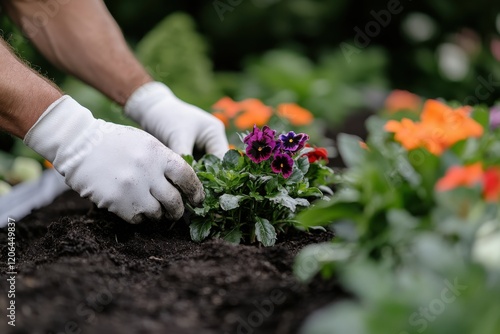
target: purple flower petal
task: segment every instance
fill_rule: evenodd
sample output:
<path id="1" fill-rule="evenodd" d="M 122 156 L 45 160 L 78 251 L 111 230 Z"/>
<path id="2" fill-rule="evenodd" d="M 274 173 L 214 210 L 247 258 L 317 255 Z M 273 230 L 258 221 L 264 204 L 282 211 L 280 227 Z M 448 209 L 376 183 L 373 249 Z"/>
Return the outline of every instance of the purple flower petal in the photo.
<path id="1" fill-rule="evenodd" d="M 255 124 L 254 127 L 251 133 L 250 133 L 245 137 L 243 141 L 245 144 L 255 136 L 258 131 L 260 131 L 260 130 Z"/>
<path id="2" fill-rule="evenodd" d="M 275 143 L 276 143 L 275 148 L 274 147 L 273 153 L 277 153 L 281 152 L 282 146 L 282 141 L 280 140 L 276 140 Z"/>
<path id="3" fill-rule="evenodd" d="M 278 174 L 282 174 L 284 178 L 287 178 L 292 174 L 293 170 L 293 159 L 287 154 L 278 153 L 274 155 L 274 159 L 271 164 L 271 167 L 272 171 Z"/>
<path id="4" fill-rule="evenodd" d="M 253 131 L 249 135 L 244 138 L 244 142 L 247 146 L 246 147 L 246 151 L 247 155 L 253 162 L 258 163 L 266 160 L 270 158 L 276 145 L 276 140 L 275 142 L 273 135 L 271 138 L 270 134 L 275 132 L 265 125 L 264 132 L 257 127 L 255 125 Z"/>
<path id="5" fill-rule="evenodd" d="M 282 148 L 292 153 L 296 152 L 299 148 L 299 146 L 305 135 L 304 133 L 296 134 L 292 131 L 288 132 L 290 133 L 280 135 L 280 139 L 282 142 Z"/>
<path id="6" fill-rule="evenodd" d="M 299 143 L 297 150 L 295 152 L 301 151 L 300 150 L 304 147 L 306 143 L 309 139 L 310 138 L 307 134 L 303 134 L 303 136 Z"/>
<path id="7" fill-rule="evenodd" d="M 262 130 L 263 134 L 273 139 L 274 140 L 276 132 L 277 131 L 273 130 L 266 125 L 267 126 L 264 126 Z"/>

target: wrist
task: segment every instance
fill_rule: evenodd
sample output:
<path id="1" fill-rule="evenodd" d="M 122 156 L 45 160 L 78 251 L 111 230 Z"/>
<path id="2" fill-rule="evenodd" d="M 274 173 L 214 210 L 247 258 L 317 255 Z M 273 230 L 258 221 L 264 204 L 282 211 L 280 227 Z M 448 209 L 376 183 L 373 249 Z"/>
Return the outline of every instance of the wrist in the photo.
<path id="1" fill-rule="evenodd" d="M 127 102 L 136 91 L 145 85 L 154 82 L 150 75 L 146 73 L 141 73 L 135 78 L 129 79 L 129 84 L 125 86 L 120 90 L 115 92 L 115 94 L 112 98 L 115 102 L 122 106 L 125 106 Z"/>
<path id="2" fill-rule="evenodd" d="M 49 161 L 53 163 L 60 172 L 63 172 L 64 168 L 57 168 L 57 165 L 71 156 L 80 157 L 84 154 L 86 148 L 80 143 L 83 141 L 91 142 L 93 135 L 93 124 L 97 121 L 89 110 L 83 107 L 74 100 L 70 96 L 64 95 L 50 105 L 30 129 L 27 133 L 23 142 Z"/>

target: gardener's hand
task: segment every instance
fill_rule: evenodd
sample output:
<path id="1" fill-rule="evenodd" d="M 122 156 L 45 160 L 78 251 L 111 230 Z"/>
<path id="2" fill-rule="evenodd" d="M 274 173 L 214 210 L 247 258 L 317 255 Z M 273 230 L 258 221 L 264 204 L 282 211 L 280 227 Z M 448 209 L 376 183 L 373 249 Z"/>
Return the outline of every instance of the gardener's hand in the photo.
<path id="1" fill-rule="evenodd" d="M 52 104 L 23 138 L 25 143 L 53 163 L 54 167 L 65 177 L 66 183 L 83 197 L 87 197 L 101 208 L 105 208 L 131 223 L 139 223 L 146 217 L 152 219 L 160 219 L 163 213 L 170 219 L 177 220 L 183 215 L 184 207 L 180 192 L 176 188 L 180 189 L 192 205 L 197 205 L 204 200 L 203 187 L 191 167 L 178 155 L 166 147 L 154 137 L 140 130 L 95 119 L 90 112 L 68 96 L 64 96 Z"/>
<path id="2" fill-rule="evenodd" d="M 222 157 L 228 149 L 228 142 L 226 137 L 223 123 L 215 117 L 204 111 L 177 98 L 167 86 L 158 82 L 150 82 L 137 89 L 128 100 L 125 106 L 125 113 L 140 124 L 147 131 L 153 135 L 178 154 L 192 154 L 194 146 L 201 150 Z"/>

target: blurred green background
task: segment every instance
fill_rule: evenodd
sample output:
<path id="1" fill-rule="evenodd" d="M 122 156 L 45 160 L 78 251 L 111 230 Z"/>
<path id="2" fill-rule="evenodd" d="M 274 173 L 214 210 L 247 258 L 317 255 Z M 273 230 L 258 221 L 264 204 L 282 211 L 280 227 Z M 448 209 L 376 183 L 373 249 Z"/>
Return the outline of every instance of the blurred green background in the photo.
<path id="1" fill-rule="evenodd" d="M 438 1 L 387 0 L 381 1 L 271 0 L 175 1 L 145 0 L 109 0 L 105 3 L 122 28 L 127 39 L 139 58 L 157 80 L 167 83 L 179 97 L 206 109 L 224 95 L 235 99 L 258 98 L 273 106 L 283 102 L 296 102 L 323 120 L 330 131 L 339 129 L 347 117 L 380 109 L 387 94 L 392 88 L 405 89 L 428 98 L 442 98 L 468 104 L 484 103 L 491 105 L 499 98 L 500 74 L 500 4 L 485 0 L 469 1 L 446 0 Z M 4 36 L 27 61 L 100 117 L 112 121 L 130 124 L 122 115 L 120 108 L 92 89 L 58 71 L 44 60 L 13 26 L 4 14 L 0 14 L 0 24 Z M 350 132 L 361 131 L 355 127 Z"/>

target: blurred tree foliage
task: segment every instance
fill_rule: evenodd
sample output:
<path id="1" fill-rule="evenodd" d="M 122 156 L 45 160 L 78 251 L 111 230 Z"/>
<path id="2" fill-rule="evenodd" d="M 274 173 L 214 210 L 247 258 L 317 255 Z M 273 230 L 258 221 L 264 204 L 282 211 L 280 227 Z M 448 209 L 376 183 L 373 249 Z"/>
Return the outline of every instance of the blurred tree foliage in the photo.
<path id="1" fill-rule="evenodd" d="M 137 55 L 139 59 L 146 67 L 156 80 L 161 81 L 173 89 L 174 93 L 183 100 L 197 104 L 202 107 L 209 108 L 221 93 L 217 88 L 212 68 L 212 63 L 207 55 L 206 44 L 203 38 L 196 32 L 195 23 L 189 15 L 181 13 L 174 13 L 162 21 L 149 32 L 140 42 L 137 46 Z"/>
<path id="2" fill-rule="evenodd" d="M 206 41 L 203 46 L 188 46 L 198 55 L 191 58 L 194 69 L 165 69 L 172 77 L 159 80 L 189 81 L 175 77 L 183 73 L 202 76 L 199 82 L 211 83 L 208 58 L 199 56 L 207 51 L 216 71 L 239 71 L 266 52 L 275 49 L 286 49 L 307 57 L 315 66 L 329 50 L 340 50 L 339 46 L 341 42 L 353 43 L 356 36 L 355 27 L 364 31 L 368 23 L 376 21 L 374 14 L 387 9 L 395 0 L 362 0 L 358 1 L 336 0 L 223 0 L 217 1 L 105 0 L 107 6 L 122 28 L 130 44 L 134 47 L 147 35 L 143 45 L 155 40 L 168 41 L 172 46 L 164 44 L 162 51 L 157 47 L 158 55 L 148 54 L 147 61 L 152 62 L 161 55 L 167 58 L 169 64 L 179 53 L 173 48 L 181 43 L 186 47 L 190 42 L 174 42 L 177 33 L 165 33 L 164 38 L 147 34 L 168 15 L 181 11 L 190 15 L 196 23 L 196 29 Z M 481 84 L 479 77 L 486 78 L 492 73 L 500 79 L 500 69 L 497 60 L 491 55 L 490 46 L 493 39 L 498 37 L 500 3 L 484 0 L 469 1 L 465 0 L 424 0 L 420 1 L 400 0 L 401 12 L 390 17 L 390 22 L 371 38 L 366 49 L 376 46 L 386 48 L 386 67 L 384 75 L 388 78 L 389 87 L 408 89 L 428 97 L 441 97 L 463 101 Z M 451 80 L 442 73 L 436 51 L 444 43 L 457 43 L 464 28 L 475 33 L 481 50 L 467 54 L 469 70 L 461 80 Z M 19 54 L 49 77 L 60 83 L 66 80 L 64 76 L 46 63 L 12 27 L 4 17 L 0 17 L 3 33 L 17 48 Z M 408 36 L 404 29 L 410 15 L 421 12 L 435 25 L 435 31 L 424 41 L 416 41 Z M 170 23 L 171 29 L 193 28 L 186 18 L 178 18 Z M 337 71 L 342 72 L 349 66 L 358 66 L 368 58 L 362 57 L 358 63 L 339 62 Z M 493 103 L 500 96 L 497 88 L 488 97 L 478 102 Z M 203 92 L 201 104 L 206 105 L 210 95 L 218 90 L 212 86 L 213 92 Z M 188 38 L 198 45 L 198 38 L 191 38 L 191 33 L 179 34 L 179 38 Z M 179 94 L 189 98 L 190 93 L 178 87 Z M 169 24 L 163 22 L 160 26 L 168 28 Z M 192 95 L 199 95 L 199 86 Z M 367 51 L 361 47 L 361 56 Z M 146 51 L 139 50 L 142 58 Z M 420 30 L 414 27 L 409 30 Z"/>

